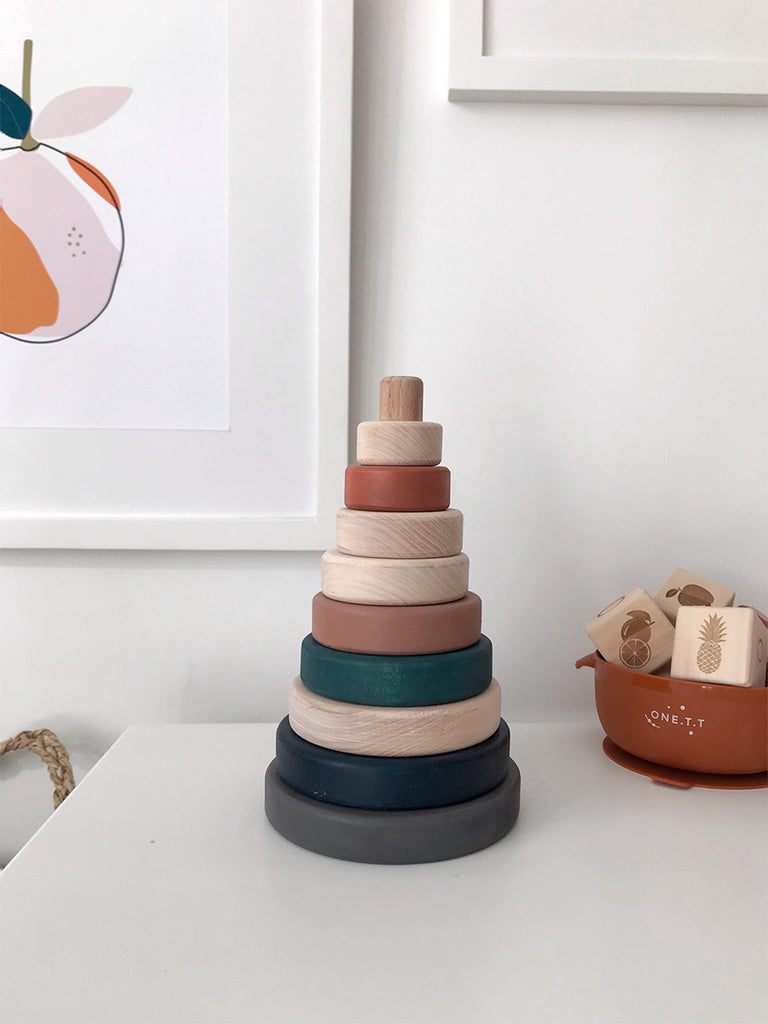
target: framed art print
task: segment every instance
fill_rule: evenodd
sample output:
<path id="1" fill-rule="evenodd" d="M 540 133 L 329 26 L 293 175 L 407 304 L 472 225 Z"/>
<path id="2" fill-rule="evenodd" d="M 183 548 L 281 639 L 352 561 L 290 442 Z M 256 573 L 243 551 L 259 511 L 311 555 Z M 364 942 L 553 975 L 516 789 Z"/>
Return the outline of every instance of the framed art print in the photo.
<path id="1" fill-rule="evenodd" d="M 212 0 L 203 4 L 158 6 L 146 0 L 105 9 L 91 0 L 7 4 L 0 48 L 0 538 L 3 547 L 152 548 L 321 548 L 326 544 L 339 500 L 335 490 L 347 456 L 347 396 L 352 9 L 350 0 Z"/>

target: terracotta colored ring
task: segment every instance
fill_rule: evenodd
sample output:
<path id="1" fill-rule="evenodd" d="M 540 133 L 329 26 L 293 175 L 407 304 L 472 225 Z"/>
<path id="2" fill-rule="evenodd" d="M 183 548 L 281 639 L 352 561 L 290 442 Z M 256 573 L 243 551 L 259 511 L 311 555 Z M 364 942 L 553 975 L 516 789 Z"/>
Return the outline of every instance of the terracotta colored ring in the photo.
<path id="1" fill-rule="evenodd" d="M 348 466 L 345 475 L 345 505 L 349 508 L 372 511 L 439 511 L 447 509 L 450 504 L 450 470 L 444 466 L 367 466 Z"/>
<path id="2" fill-rule="evenodd" d="M 482 601 L 476 593 L 468 592 L 462 599 L 442 604 L 414 606 L 374 606 L 335 601 L 318 592 L 312 601 L 312 635 L 320 643 L 338 650 L 364 654 L 411 655 L 441 653 L 469 647 L 478 641 L 481 633 Z"/>

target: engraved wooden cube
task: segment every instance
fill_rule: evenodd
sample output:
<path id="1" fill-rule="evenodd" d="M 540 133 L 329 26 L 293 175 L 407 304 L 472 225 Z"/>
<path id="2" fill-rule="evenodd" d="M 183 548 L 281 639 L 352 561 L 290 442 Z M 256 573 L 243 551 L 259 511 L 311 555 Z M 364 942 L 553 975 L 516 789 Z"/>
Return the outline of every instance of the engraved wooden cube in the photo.
<path id="1" fill-rule="evenodd" d="M 768 647 L 768 629 L 753 609 L 738 607 L 681 607 L 678 613 L 672 657 L 672 675 L 677 678 L 746 687 L 766 685 L 766 655 Z"/>
<path id="2" fill-rule="evenodd" d="M 674 629 L 666 616 L 650 596 L 639 587 L 631 590 L 608 605 L 587 622 L 585 627 L 588 635 L 602 656 L 611 663 L 647 673 L 651 673 L 668 663 L 671 657 Z"/>
<path id="3" fill-rule="evenodd" d="M 677 615 L 680 608 L 691 606 L 697 607 L 702 606 L 724 607 L 733 605 L 735 597 L 734 591 L 723 585 L 700 576 L 681 568 L 675 568 L 668 576 L 652 598 L 665 613 L 672 623 L 676 622 Z"/>

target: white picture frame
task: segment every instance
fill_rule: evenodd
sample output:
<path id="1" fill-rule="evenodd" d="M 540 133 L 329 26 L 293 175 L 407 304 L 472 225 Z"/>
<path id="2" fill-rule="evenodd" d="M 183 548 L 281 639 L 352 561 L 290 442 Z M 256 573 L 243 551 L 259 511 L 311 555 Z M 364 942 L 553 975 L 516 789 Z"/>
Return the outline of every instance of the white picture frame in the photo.
<path id="1" fill-rule="evenodd" d="M 305 435 L 313 437 L 314 450 L 308 458 L 314 479 L 305 481 L 309 507 L 298 514 L 222 507 L 206 487 L 210 468 L 245 479 L 257 424 L 248 400 L 249 379 L 265 368 L 250 356 L 252 302 L 248 286 L 250 252 L 247 219 L 253 179 L 242 170 L 258 156 L 249 119 L 249 94 L 253 96 L 253 60 L 245 41 L 262 7 L 247 0 L 229 0 L 230 75 L 230 331 L 231 414 L 229 431 L 57 429 L 0 429 L 0 548 L 251 550 L 320 550 L 331 545 L 348 452 L 349 230 L 350 221 L 353 0 L 302 0 L 299 16 L 311 19 L 319 41 L 313 65 L 316 78 L 314 158 L 306 163 L 318 199 L 311 226 L 316 243 L 311 276 L 296 299 L 307 306 L 305 313 L 314 340 L 304 388 L 310 388 Z M 183 467 L 190 492 L 184 508 L 170 508 L 152 500 L 154 491 L 168 499 L 164 469 Z M 105 475 L 113 478 L 117 496 L 113 507 L 101 486 L 91 506 L 87 505 L 89 481 L 103 480 Z M 58 482 L 37 489 L 20 482 L 46 475 Z M 275 389 L 292 386 L 275 363 Z M 274 17 L 284 17 L 277 0 L 269 0 Z M 35 494 L 22 508 L 18 500 L 19 492 Z M 279 122 L 279 83 L 272 99 Z M 128 507 L 133 495 L 142 496 L 136 511 Z M 280 359 L 279 338 L 269 358 Z"/>
<path id="2" fill-rule="evenodd" d="M 598 57 L 524 56 L 486 56 L 484 50 L 485 0 L 450 0 L 449 101 L 484 101 L 617 103 L 768 106 L 768 61 L 717 60 L 694 58 L 627 58 L 608 55 Z"/>

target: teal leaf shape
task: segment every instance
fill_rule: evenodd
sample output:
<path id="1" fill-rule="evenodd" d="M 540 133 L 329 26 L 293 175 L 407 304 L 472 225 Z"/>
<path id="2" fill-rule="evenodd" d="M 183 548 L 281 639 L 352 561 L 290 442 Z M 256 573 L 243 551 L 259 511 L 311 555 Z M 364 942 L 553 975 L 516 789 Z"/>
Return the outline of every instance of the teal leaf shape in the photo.
<path id="1" fill-rule="evenodd" d="M 0 132 L 12 138 L 19 139 L 24 139 L 30 127 L 32 116 L 31 108 L 21 97 L 6 87 L 0 84 Z"/>

